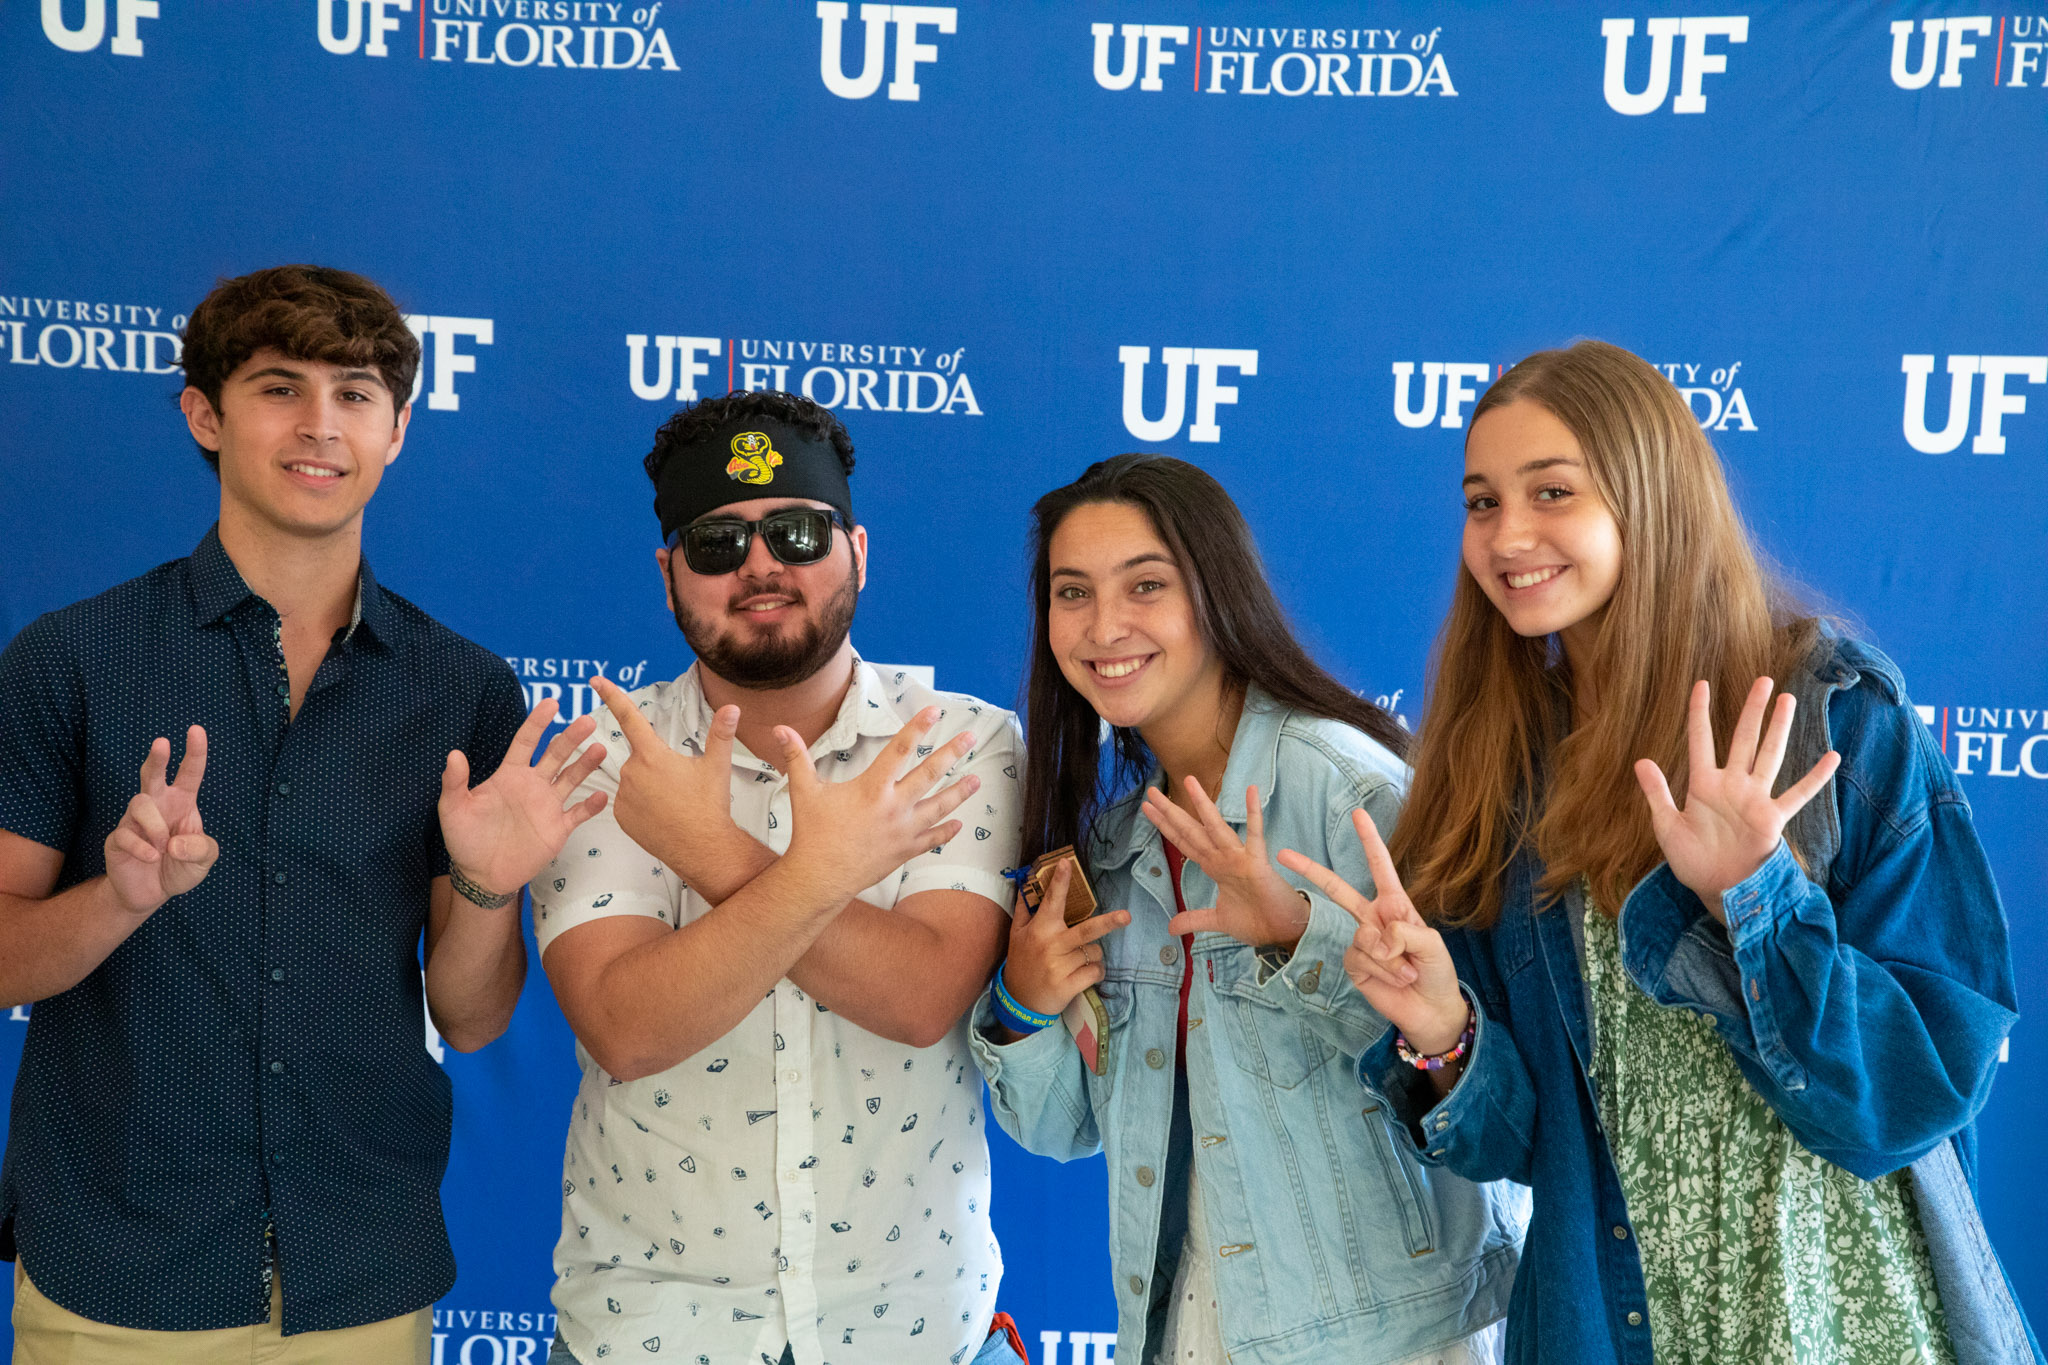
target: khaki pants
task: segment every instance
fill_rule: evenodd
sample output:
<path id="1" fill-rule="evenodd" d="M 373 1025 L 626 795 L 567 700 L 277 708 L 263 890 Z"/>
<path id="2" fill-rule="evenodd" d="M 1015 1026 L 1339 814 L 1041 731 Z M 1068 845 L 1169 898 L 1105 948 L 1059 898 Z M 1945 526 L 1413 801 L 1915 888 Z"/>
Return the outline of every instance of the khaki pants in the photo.
<path id="1" fill-rule="evenodd" d="M 98 1323 L 62 1308 L 37 1290 L 17 1260 L 13 1311 L 14 1365 L 429 1365 L 431 1358 L 431 1309 L 348 1329 L 282 1335 L 281 1277 L 275 1278 L 269 1323 L 228 1329 L 175 1332 L 121 1328 Z"/>

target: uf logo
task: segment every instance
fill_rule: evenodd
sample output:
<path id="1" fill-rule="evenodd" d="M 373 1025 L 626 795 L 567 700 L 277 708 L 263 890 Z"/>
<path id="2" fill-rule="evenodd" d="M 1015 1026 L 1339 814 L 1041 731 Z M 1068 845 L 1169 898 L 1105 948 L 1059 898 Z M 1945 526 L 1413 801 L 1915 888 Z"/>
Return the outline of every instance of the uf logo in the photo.
<path id="1" fill-rule="evenodd" d="M 1484 384 L 1493 373 L 1491 365 L 1484 363 L 1459 363 L 1425 362 L 1421 366 L 1424 378 L 1424 394 L 1420 408 L 1410 407 L 1411 383 L 1417 368 L 1415 362 L 1395 362 L 1392 366 L 1394 385 L 1394 415 L 1403 427 L 1424 428 L 1437 418 L 1441 390 L 1442 428 L 1461 428 L 1464 424 L 1463 405 L 1477 400 L 1478 392 L 1465 383 L 1469 379 Z"/>
<path id="2" fill-rule="evenodd" d="M 1908 19 L 1890 23 L 1892 37 L 1891 78 L 1898 87 L 1909 90 L 1922 89 L 1933 79 L 1939 50 L 1943 44 L 1943 33 L 1947 33 L 1945 62 L 1938 83 L 1939 87 L 1958 87 L 1962 84 L 1960 62 L 1977 54 L 1977 47 L 1965 39 L 1966 32 L 1985 38 L 1991 34 L 1991 16 L 1968 16 L 1944 19 L 1937 18 L 1920 21 L 1923 38 L 1921 59 L 1917 70 L 1908 70 L 1907 62 L 1914 23 Z"/>
<path id="3" fill-rule="evenodd" d="M 423 345 L 422 363 L 416 375 L 411 399 L 416 400 L 426 380 L 428 354 L 430 348 L 434 379 L 427 403 L 429 410 L 460 411 L 460 398 L 455 389 L 455 376 L 459 373 L 473 373 L 476 368 L 476 356 L 457 352 L 455 345 L 457 338 L 466 336 L 482 346 L 494 343 L 494 323 L 493 319 L 424 315 L 406 315 L 406 323 Z M 426 345 L 431 336 L 431 348 Z"/>
<path id="4" fill-rule="evenodd" d="M 1220 442 L 1220 429 L 1215 419 L 1217 405 L 1238 402 L 1238 388 L 1218 384 L 1218 370 L 1227 366 L 1248 377 L 1257 375 L 1258 354 L 1257 350 L 1172 347 L 1162 347 L 1161 358 L 1166 377 L 1163 411 L 1159 420 L 1146 420 L 1143 411 L 1144 376 L 1150 360 L 1150 347 L 1121 346 L 1118 354 L 1124 370 L 1122 417 L 1127 430 L 1141 441 L 1158 442 L 1172 439 L 1182 428 L 1186 404 L 1187 371 L 1191 363 L 1197 370 L 1196 417 L 1187 434 L 1190 442 Z"/>
<path id="5" fill-rule="evenodd" d="M 361 48 L 369 57 L 386 57 L 389 51 L 384 35 L 400 30 L 402 22 L 385 14 L 388 8 L 402 13 L 411 11 L 413 0 L 318 0 L 318 36 L 322 47 L 333 55 L 349 55 Z M 338 36 L 335 31 L 335 9 L 338 2 L 347 9 L 346 30 Z M 367 44 L 364 43 L 364 13 L 367 8 L 369 15 Z"/>
<path id="6" fill-rule="evenodd" d="M 41 11 L 42 24 L 48 40 L 64 51 L 78 53 L 92 51 L 98 47 L 105 35 L 107 0 L 84 0 L 81 26 L 73 30 L 65 24 L 65 0 L 42 0 Z M 115 55 L 139 57 L 144 56 L 144 46 L 138 35 L 139 19 L 156 19 L 159 14 L 158 0 L 115 0 L 116 32 L 110 50 Z"/>
<path id="7" fill-rule="evenodd" d="M 1111 43 L 1118 26 L 1107 23 L 1093 23 L 1090 27 L 1094 42 L 1093 76 L 1100 87 L 1114 91 L 1129 89 L 1135 79 L 1141 91 L 1162 91 L 1163 83 L 1160 73 L 1163 66 L 1176 63 L 1176 55 L 1165 46 L 1169 43 L 1184 46 L 1189 42 L 1189 29 L 1184 26 L 1144 24 L 1121 24 L 1123 48 L 1120 70 L 1112 75 L 1109 66 Z M 1142 79 L 1138 71 L 1141 50 L 1143 65 Z"/>
<path id="8" fill-rule="evenodd" d="M 934 44 L 918 42 L 917 31 L 921 26 L 934 26 L 940 34 L 954 35 L 957 25 L 957 8 L 916 5 L 861 4 L 860 17 L 865 27 L 863 63 L 860 76 L 849 79 L 844 74 L 842 58 L 843 28 L 850 10 L 845 0 L 819 0 L 816 11 L 822 26 L 820 69 L 824 84 L 834 95 L 847 99 L 867 99 L 881 86 L 888 29 L 893 24 L 897 32 L 894 74 L 887 91 L 890 100 L 917 101 L 922 95 L 916 79 L 916 65 L 937 61 L 938 49 Z"/>
<path id="9" fill-rule="evenodd" d="M 1626 86 L 1627 56 L 1636 21 L 1628 18 L 1603 19 L 1601 31 L 1606 41 L 1604 83 L 1605 101 L 1618 113 L 1633 116 L 1650 114 L 1662 106 L 1669 91 L 1673 38 L 1682 34 L 1685 39 L 1679 94 L 1672 102 L 1672 113 L 1705 113 L 1706 101 L 1702 88 L 1704 75 L 1727 70 L 1727 53 L 1709 53 L 1706 48 L 1708 37 L 1724 37 L 1731 43 L 1747 43 L 1749 16 L 1656 17 L 1646 20 L 1650 46 L 1649 71 L 1642 91 L 1631 93 Z"/>
<path id="10" fill-rule="evenodd" d="M 2025 412 L 2026 395 L 2005 393 L 2007 379 L 2018 377 L 2031 384 L 2048 383 L 2048 356 L 1950 355 L 1945 366 L 1951 382 L 1947 421 L 1941 432 L 1930 431 L 1926 423 L 1927 392 L 1935 358 L 1932 354 L 1903 355 L 1901 368 L 1906 377 L 1903 428 L 1907 442 L 1918 452 L 1943 455 L 1959 448 L 1968 428 L 1975 376 L 1983 375 L 1980 429 L 1970 448 L 1973 454 L 2006 454 L 2006 440 L 2002 432 L 2002 417 Z"/>

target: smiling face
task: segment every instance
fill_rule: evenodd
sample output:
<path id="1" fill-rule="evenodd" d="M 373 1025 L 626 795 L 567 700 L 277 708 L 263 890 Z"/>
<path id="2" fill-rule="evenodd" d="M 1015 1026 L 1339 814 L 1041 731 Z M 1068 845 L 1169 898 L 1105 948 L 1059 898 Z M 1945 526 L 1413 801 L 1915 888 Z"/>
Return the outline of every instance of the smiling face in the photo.
<path id="1" fill-rule="evenodd" d="M 1066 679 L 1105 721 L 1114 726 L 1144 731 L 1194 707 L 1212 709 L 1222 690 L 1223 666 L 1199 634 L 1189 583 L 1145 511 L 1127 503 L 1087 503 L 1073 509 L 1056 527 L 1049 540 L 1050 589 L 1047 622 L 1050 649 Z"/>
<path id="2" fill-rule="evenodd" d="M 385 468 L 400 454 L 410 407 L 399 408 L 378 370 L 294 359 L 264 347 L 235 369 L 223 384 L 218 411 L 197 388 L 186 388 L 180 400 L 195 441 L 218 454 L 224 519 L 240 518 L 289 535 L 317 538 L 351 530 L 377 488 Z"/>
<path id="3" fill-rule="evenodd" d="M 1622 547 L 1618 524 L 1593 483 L 1583 450 L 1570 429 L 1542 405 L 1525 398 L 1488 410 L 1474 423 L 1467 442 L 1464 487 L 1467 515 L 1463 537 L 1463 561 L 1469 573 L 1519 636 L 1562 635 L 1568 655 L 1583 657 L 1621 577 Z"/>
<path id="4" fill-rule="evenodd" d="M 727 682 L 754 689 L 789 688 L 814 675 L 838 653 L 848 636 L 860 589 L 864 586 L 867 542 L 863 526 L 849 532 L 834 526 L 831 553 L 813 564 L 789 565 L 774 558 L 761 534 L 753 536 L 743 565 L 729 574 L 703 575 L 690 570 L 681 551 L 657 550 L 675 618 L 692 650 L 706 668 Z M 755 522 L 779 510 L 795 507 L 827 508 L 830 504 L 802 499 L 762 498 L 720 506 L 706 516 Z"/>

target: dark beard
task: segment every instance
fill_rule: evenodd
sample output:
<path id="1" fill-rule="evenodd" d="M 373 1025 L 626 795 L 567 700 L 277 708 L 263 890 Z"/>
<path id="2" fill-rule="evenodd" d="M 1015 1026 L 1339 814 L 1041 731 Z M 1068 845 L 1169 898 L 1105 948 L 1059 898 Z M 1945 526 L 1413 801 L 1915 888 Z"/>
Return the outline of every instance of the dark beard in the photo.
<path id="1" fill-rule="evenodd" d="M 681 631 L 701 665 L 729 683 L 754 690 L 779 690 L 803 683 L 831 661 L 848 637 L 859 597 L 854 573 L 850 571 L 841 587 L 825 605 L 819 615 L 799 633 L 750 646 L 740 646 L 712 630 L 686 612 L 676 595 L 671 591 L 672 612 Z"/>

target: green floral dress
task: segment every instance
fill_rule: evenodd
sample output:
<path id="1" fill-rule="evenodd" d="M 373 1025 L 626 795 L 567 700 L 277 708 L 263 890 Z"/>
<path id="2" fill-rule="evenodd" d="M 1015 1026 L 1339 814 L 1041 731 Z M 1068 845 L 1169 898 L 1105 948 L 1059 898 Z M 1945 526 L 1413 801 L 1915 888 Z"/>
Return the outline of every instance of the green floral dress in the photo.
<path id="1" fill-rule="evenodd" d="M 1807 1151 L 1742 1076 L 1709 1016 L 1658 1004 L 1633 985 L 1622 968 L 1617 925 L 1587 900 L 1584 965 L 1594 1024 L 1594 1066 L 1599 1110 L 1639 1243 L 1655 1354 L 1661 1365 L 1750 1365 L 1754 1363 L 1894 1365 L 1954 1361 L 1925 1241 L 1903 1171 L 1869 1183 Z"/>

